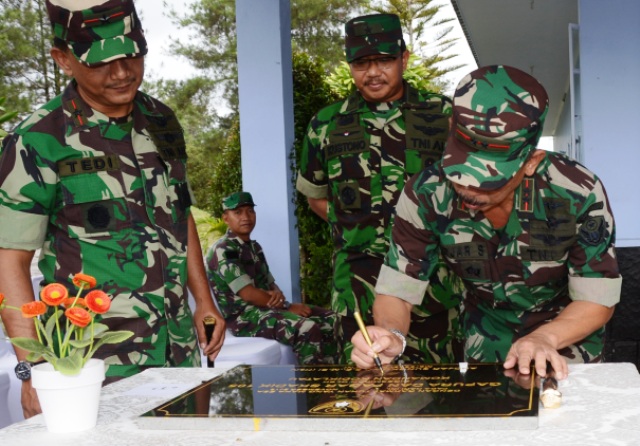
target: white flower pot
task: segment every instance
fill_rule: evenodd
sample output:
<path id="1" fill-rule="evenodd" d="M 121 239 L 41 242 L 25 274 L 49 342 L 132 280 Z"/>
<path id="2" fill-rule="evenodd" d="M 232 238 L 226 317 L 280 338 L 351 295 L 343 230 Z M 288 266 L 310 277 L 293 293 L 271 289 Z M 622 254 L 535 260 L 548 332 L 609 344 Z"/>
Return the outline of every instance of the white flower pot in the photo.
<path id="1" fill-rule="evenodd" d="M 78 375 L 68 376 L 54 370 L 53 366 L 48 363 L 38 364 L 32 368 L 32 385 L 36 390 L 43 413 L 48 431 L 52 432 L 63 433 L 83 431 L 93 428 L 96 424 L 102 383 L 105 378 L 105 368 L 104 361 L 99 359 L 90 359 Z"/>

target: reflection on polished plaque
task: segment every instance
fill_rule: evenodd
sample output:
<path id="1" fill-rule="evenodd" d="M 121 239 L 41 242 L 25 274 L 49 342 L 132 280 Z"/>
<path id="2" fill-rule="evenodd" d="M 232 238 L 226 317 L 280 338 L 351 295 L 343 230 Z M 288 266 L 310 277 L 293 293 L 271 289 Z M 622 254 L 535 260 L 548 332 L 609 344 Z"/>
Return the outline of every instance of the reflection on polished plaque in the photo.
<path id="1" fill-rule="evenodd" d="M 142 415 L 138 423 L 143 427 L 162 429 L 301 430 L 395 430 L 399 431 L 430 430 L 535 429 L 538 424 L 538 391 L 535 387 L 535 371 L 522 382 L 509 378 L 500 364 L 414 364 L 385 366 L 384 375 L 378 370 L 363 370 L 349 366 L 238 366 L 217 377 Z"/>

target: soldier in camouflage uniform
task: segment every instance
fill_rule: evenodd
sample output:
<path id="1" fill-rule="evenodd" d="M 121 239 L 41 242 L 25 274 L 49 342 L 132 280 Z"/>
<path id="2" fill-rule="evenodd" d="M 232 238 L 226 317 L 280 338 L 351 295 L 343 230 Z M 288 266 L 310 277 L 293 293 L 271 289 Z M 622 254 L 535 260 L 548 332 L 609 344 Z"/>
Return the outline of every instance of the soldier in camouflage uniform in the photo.
<path id="1" fill-rule="evenodd" d="M 365 321 L 371 322 L 375 283 L 389 245 L 388 240 L 398 198 L 407 179 L 440 158 L 446 141 L 451 102 L 446 96 L 413 89 L 401 79 L 408 62 L 409 53 L 406 49 L 398 16 L 390 14 L 378 14 L 354 18 L 346 24 L 346 54 L 357 91 L 347 98 L 321 110 L 311 120 L 304 142 L 302 158 L 296 188 L 307 197 L 311 208 L 331 226 L 334 247 L 331 307 L 340 317 L 340 344 L 343 348 L 342 363 L 350 358 L 350 339 L 357 329 L 353 316 L 354 311 L 359 310 Z M 458 331 L 458 309 L 461 287 L 443 264 L 434 271 L 434 277 L 421 305 L 414 307 L 411 333 L 408 337 L 407 359 L 420 362 L 449 362 L 455 359 L 452 343 Z"/>
<path id="2" fill-rule="evenodd" d="M 223 218 L 228 227 L 227 233 L 212 245 L 206 256 L 207 275 L 229 329 L 237 336 L 270 338 L 291 346 L 300 364 L 335 363 L 337 350 L 335 342 L 335 331 L 336 317 L 332 311 L 317 307 L 287 302 L 271 274 L 263 251 L 259 243 L 249 238 L 256 224 L 255 204 L 249 192 L 237 192 L 223 199 Z"/>
<path id="3" fill-rule="evenodd" d="M 112 329 L 133 331 L 135 336 L 122 345 L 108 345 L 99 349 L 95 357 L 106 359 L 108 381 L 134 374 L 148 367 L 177 366 L 200 366 L 200 354 L 194 330 L 194 317 L 187 303 L 187 282 L 196 302 L 195 322 L 203 352 L 215 359 L 223 341 L 225 324 L 211 297 L 194 220 L 190 213 L 191 194 L 186 175 L 186 154 L 183 132 L 173 112 L 162 103 L 138 91 L 143 75 L 147 45 L 132 0 L 51 0 L 46 2 L 55 37 L 51 56 L 72 80 L 63 92 L 24 121 L 3 142 L 0 163 L 0 290 L 16 305 L 34 300 L 29 269 L 35 250 L 41 249 L 39 264 L 45 283 L 65 283 L 75 296 L 72 278 L 78 271 L 95 277 L 99 287 L 113 298 L 112 305 L 102 321 Z M 2 316 L 11 336 L 36 337 L 32 321 L 6 311 Z M 39 411 L 35 393 L 31 393 L 30 381 L 25 381 L 22 392 L 25 415 L 30 416 Z M 206 315 L 221 318 L 211 341 L 207 345 L 201 321 Z M 17 349 L 18 359 L 23 360 L 27 353 Z"/>
<path id="4" fill-rule="evenodd" d="M 491 66 L 473 71 L 459 82 L 454 99 L 453 126 L 442 161 L 414 178 L 406 186 L 399 200 L 390 249 L 376 287 L 375 320 L 380 327 L 370 327 L 375 349 L 387 361 L 399 353 L 402 343 L 385 329 L 407 330 L 409 307 L 419 302 L 440 253 L 465 283 L 464 313 L 465 351 L 469 361 L 503 361 L 506 368 L 518 367 L 520 373 L 529 373 L 530 361 L 535 361 L 536 371 L 544 377 L 548 360 L 560 379 L 567 375 L 567 362 L 595 362 L 601 359 L 604 327 L 620 297 L 621 283 L 614 247 L 615 228 L 612 214 L 603 185 L 597 177 L 583 166 L 561 154 L 536 149 L 548 107 L 548 99 L 544 88 L 530 75 L 511 67 Z M 371 366 L 370 348 L 358 337 L 353 359 L 361 366 Z"/>

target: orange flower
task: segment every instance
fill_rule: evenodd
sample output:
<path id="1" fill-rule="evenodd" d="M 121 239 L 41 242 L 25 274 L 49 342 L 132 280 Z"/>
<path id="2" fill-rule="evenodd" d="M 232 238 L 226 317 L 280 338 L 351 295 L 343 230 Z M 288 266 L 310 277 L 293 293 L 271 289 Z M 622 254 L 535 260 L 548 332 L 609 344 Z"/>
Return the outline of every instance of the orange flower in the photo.
<path id="1" fill-rule="evenodd" d="M 4 294 L 0 293 L 0 311 L 3 307 L 3 303 L 5 298 L 4 295 Z"/>
<path id="2" fill-rule="evenodd" d="M 92 318 L 88 311 L 82 308 L 72 307 L 65 310 L 65 315 L 69 320 L 73 324 L 79 327 L 83 328 L 87 326 L 91 322 Z"/>
<path id="3" fill-rule="evenodd" d="M 97 282 L 94 277 L 86 274 L 78 273 L 74 275 L 72 280 L 75 286 L 79 288 L 83 288 L 85 290 L 90 289 L 95 287 Z"/>
<path id="4" fill-rule="evenodd" d="M 86 295 L 86 304 L 89 309 L 98 314 L 102 314 L 107 312 L 109 310 L 111 303 L 110 297 L 102 290 L 93 290 Z"/>
<path id="5" fill-rule="evenodd" d="M 62 305 L 66 308 L 70 308 L 74 303 L 75 302 L 74 306 L 79 307 L 86 307 L 86 303 L 84 298 L 78 298 L 70 297 L 63 300 Z"/>
<path id="6" fill-rule="evenodd" d="M 41 300 L 48 305 L 53 306 L 57 306 L 61 304 L 68 296 L 68 291 L 66 287 L 58 283 L 52 283 L 47 285 L 41 290 L 40 295 Z"/>
<path id="7" fill-rule="evenodd" d="M 22 305 L 21 309 L 23 318 L 32 318 L 36 317 L 45 313 L 47 308 L 45 303 L 41 301 L 33 301 L 35 302 L 30 302 Z"/>

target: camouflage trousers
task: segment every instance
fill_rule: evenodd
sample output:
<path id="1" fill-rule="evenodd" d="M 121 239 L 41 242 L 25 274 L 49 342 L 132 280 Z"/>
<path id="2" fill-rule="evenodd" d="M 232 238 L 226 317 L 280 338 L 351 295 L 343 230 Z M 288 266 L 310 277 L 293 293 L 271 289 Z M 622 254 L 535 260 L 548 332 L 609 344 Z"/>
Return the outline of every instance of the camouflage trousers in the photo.
<path id="1" fill-rule="evenodd" d="M 332 311 L 320 307 L 310 306 L 312 313 L 309 317 L 303 317 L 289 311 L 277 310 L 267 310 L 251 305 L 247 305 L 242 313 L 234 317 L 226 318 L 227 327 L 235 336 L 244 337 L 262 337 L 276 340 L 281 343 L 291 346 L 299 364 L 335 364 L 337 360 L 337 349 L 335 338 L 336 317 Z"/>
<path id="2" fill-rule="evenodd" d="M 149 366 L 145 366 L 134 364 L 108 364 L 106 372 L 106 377 L 103 386 L 117 381 L 126 377 L 132 376 L 150 368 L 159 367 L 177 367 L 181 368 L 196 367 L 201 367 L 201 361 L 200 350 L 197 348 L 190 351 L 184 360 L 178 363 L 171 354 L 171 349 L 170 345 L 167 345 L 167 351 L 165 363 L 161 365 Z"/>

